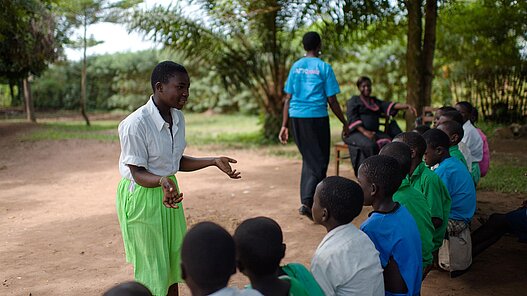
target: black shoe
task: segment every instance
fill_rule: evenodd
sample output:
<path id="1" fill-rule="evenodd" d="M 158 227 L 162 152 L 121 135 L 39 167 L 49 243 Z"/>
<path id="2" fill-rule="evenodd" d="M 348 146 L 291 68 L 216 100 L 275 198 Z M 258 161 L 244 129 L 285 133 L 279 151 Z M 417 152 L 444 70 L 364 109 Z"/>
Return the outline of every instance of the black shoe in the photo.
<path id="1" fill-rule="evenodd" d="M 310 208 L 308 206 L 304 205 L 302 205 L 298 210 L 299 214 L 307 217 L 311 220 L 313 221 L 312 213 Z"/>

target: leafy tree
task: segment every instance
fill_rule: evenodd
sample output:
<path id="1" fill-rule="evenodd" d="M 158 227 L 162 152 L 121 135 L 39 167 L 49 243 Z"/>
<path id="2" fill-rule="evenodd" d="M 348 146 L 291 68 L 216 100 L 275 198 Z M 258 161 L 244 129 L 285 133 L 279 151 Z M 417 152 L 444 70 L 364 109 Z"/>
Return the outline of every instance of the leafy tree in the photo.
<path id="1" fill-rule="evenodd" d="M 372 11 L 377 12 L 388 6 L 389 1 L 367 1 L 367 5 L 354 1 L 285 1 L 281 0 L 247 1 L 228 0 L 220 1 L 195 0 L 190 2 L 200 8 L 197 18 L 186 15 L 180 6 L 169 8 L 155 7 L 148 11 L 138 11 L 134 14 L 131 28 L 145 32 L 153 39 L 185 55 L 187 59 L 195 63 L 190 68 L 204 67 L 216 73 L 229 94 L 238 93 L 248 89 L 258 103 L 264 118 L 263 133 L 265 139 L 275 139 L 279 131 L 284 97 L 283 89 L 290 65 L 300 55 L 301 49 L 299 37 L 307 29 L 306 24 L 320 23 L 322 28 L 328 28 L 322 32 L 324 40 L 328 39 L 328 44 L 338 44 L 349 35 L 342 33 L 354 29 L 359 24 L 366 24 L 378 18 Z M 329 34 L 334 27 L 341 34 Z M 331 54 L 337 50 L 329 50 Z"/>
<path id="2" fill-rule="evenodd" d="M 438 46 L 439 60 L 443 76 L 447 79 L 453 98 L 457 101 L 468 100 L 478 107 L 485 118 L 500 121 L 524 121 L 527 114 L 527 56 L 525 52 L 525 48 L 527 37 L 527 2 L 523 1 L 500 0 L 496 1 L 480 0 L 469 3 L 456 3 L 447 7 L 442 14 L 439 24 Z"/>
<path id="3" fill-rule="evenodd" d="M 122 0 L 115 2 L 107 0 L 81 0 L 73 1 L 63 0 L 58 6 L 62 13 L 67 27 L 74 28 L 82 28 L 82 36 L 77 40 L 71 43 L 72 47 L 82 49 L 83 54 L 81 78 L 81 89 L 80 104 L 81 114 L 89 127 L 90 122 L 86 112 L 86 95 L 87 61 L 86 52 L 87 48 L 101 43 L 92 36 L 87 37 L 87 28 L 91 25 L 102 22 L 118 22 L 122 20 L 124 11 L 143 1 L 135 0 Z"/>
<path id="4" fill-rule="evenodd" d="M 33 103 L 30 85 L 30 79 L 31 75 L 38 75 L 53 61 L 58 57 L 61 41 L 60 34 L 56 29 L 56 25 L 51 9 L 51 3 L 48 1 L 2 1 L 2 7 L 0 14 L 0 78 L 6 79 L 11 87 L 11 93 L 13 94 L 12 86 L 22 79 L 23 85 L 26 109 L 28 120 L 35 122 L 36 120 L 33 109 Z"/>

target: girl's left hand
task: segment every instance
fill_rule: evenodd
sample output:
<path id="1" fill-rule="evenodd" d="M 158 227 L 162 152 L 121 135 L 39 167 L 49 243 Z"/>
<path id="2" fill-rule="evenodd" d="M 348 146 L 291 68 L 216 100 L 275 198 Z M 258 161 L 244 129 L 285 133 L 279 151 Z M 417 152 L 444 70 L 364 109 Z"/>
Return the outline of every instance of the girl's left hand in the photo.
<path id="1" fill-rule="evenodd" d="M 230 178 L 237 179 L 241 178 L 240 173 L 235 170 L 233 170 L 230 164 L 231 163 L 236 163 L 238 162 L 234 159 L 227 157 L 219 157 L 214 159 L 214 164 L 221 170 L 229 176 Z"/>

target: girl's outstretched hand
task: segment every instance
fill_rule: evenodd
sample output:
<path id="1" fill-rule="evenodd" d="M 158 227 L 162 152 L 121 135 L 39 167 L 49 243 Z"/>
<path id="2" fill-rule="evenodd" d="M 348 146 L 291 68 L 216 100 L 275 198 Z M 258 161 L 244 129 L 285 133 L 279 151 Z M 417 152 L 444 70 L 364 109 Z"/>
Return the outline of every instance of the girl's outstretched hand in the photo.
<path id="1" fill-rule="evenodd" d="M 172 179 L 166 177 L 162 177 L 160 180 L 160 184 L 163 190 L 163 204 L 168 208 L 174 208 L 176 209 L 180 207 L 177 203 L 181 202 L 183 198 L 183 193 L 179 192 L 176 185 Z"/>
<path id="2" fill-rule="evenodd" d="M 233 170 L 230 164 L 231 163 L 236 163 L 238 162 L 234 159 L 227 157 L 218 157 L 214 159 L 214 161 L 215 165 L 221 170 L 229 176 L 230 178 L 237 179 L 241 178 L 240 173 L 235 170 Z"/>

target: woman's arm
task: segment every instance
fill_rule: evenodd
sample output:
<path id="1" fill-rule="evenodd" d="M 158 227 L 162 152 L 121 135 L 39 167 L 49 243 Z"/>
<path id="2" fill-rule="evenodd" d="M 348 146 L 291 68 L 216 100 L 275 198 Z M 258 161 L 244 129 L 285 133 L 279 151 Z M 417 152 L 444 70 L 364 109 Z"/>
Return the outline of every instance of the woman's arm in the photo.
<path id="1" fill-rule="evenodd" d="M 333 112 L 342 123 L 343 125 L 343 136 L 346 137 L 349 133 L 349 128 L 345 119 L 339 103 L 336 97 L 336 95 L 334 95 L 327 98 L 328 104 L 329 102 L 330 107 Z"/>
<path id="2" fill-rule="evenodd" d="M 240 173 L 232 169 L 229 163 L 237 163 L 237 160 L 227 157 L 215 157 L 197 158 L 184 155 L 183 156 L 180 161 L 180 171 L 186 171 L 184 172 L 195 171 L 207 167 L 211 166 L 215 166 L 228 175 L 230 178 L 237 179 L 241 178 Z"/>
<path id="3" fill-rule="evenodd" d="M 162 186 L 163 192 L 163 204 L 168 208 L 178 208 L 177 203 L 181 202 L 183 198 L 183 194 L 179 192 L 176 185 L 173 180 L 170 179 L 165 176 L 160 176 L 153 174 L 146 170 L 146 168 L 132 165 L 128 165 L 134 180 L 137 184 L 143 187 L 152 188 Z"/>
<path id="4" fill-rule="evenodd" d="M 414 116 L 417 116 L 417 112 L 415 108 L 411 105 L 404 103 L 396 103 L 393 108 L 397 110 L 410 110 Z"/>
<path id="5" fill-rule="evenodd" d="M 284 102 L 282 121 L 282 124 L 281 129 L 278 136 L 279 140 L 282 144 L 286 144 L 288 140 L 288 121 L 289 117 L 288 112 L 291 95 L 289 94 L 288 93 Z"/>

